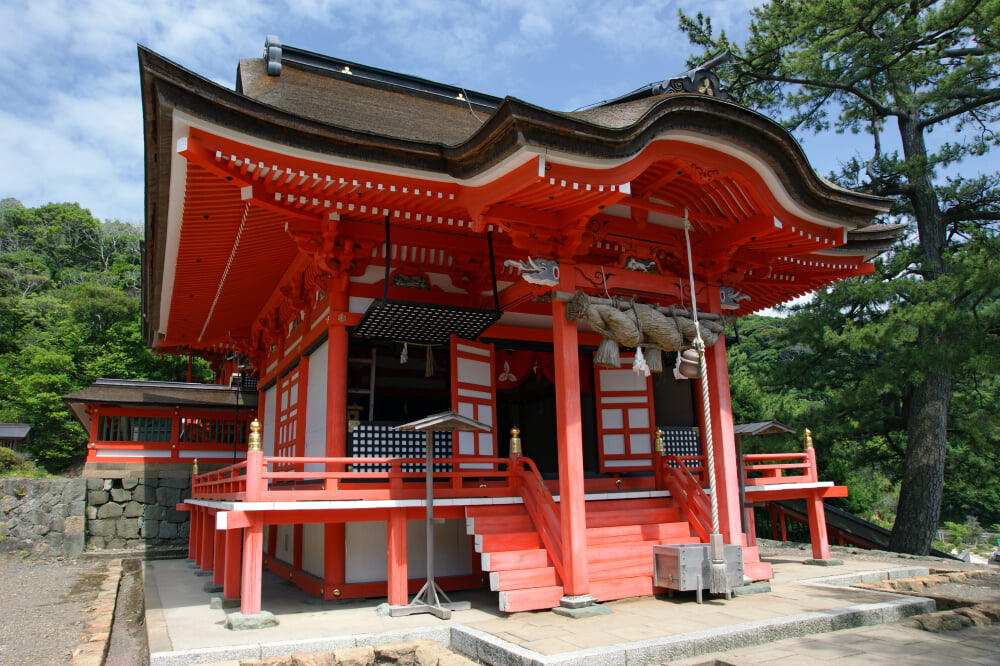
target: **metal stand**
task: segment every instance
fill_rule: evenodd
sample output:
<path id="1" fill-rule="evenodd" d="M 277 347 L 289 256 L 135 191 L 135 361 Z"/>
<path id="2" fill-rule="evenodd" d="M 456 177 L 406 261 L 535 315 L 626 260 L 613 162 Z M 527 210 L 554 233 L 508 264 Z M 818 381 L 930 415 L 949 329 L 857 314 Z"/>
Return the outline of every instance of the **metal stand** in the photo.
<path id="1" fill-rule="evenodd" d="M 407 606 L 394 606 L 389 609 L 390 617 L 396 617 L 424 613 L 430 613 L 444 620 L 450 619 L 452 610 L 466 610 L 472 607 L 470 602 L 452 602 L 436 583 L 434 579 L 433 500 L 433 430 L 425 430 L 426 444 L 426 540 L 427 581 Z"/>

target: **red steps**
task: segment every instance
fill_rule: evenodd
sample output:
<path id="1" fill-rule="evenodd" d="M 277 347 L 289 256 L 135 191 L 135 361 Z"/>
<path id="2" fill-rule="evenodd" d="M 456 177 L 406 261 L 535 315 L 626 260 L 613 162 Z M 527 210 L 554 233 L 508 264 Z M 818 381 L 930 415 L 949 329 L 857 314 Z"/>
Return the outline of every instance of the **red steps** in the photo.
<path id="1" fill-rule="evenodd" d="M 587 502 L 588 569 L 591 595 L 601 601 L 653 594 L 653 546 L 661 544 L 698 543 L 688 524 L 680 520 L 680 511 L 664 498 Z M 499 593 L 500 610 L 510 612 L 544 609 L 557 606 L 564 593 L 559 577 L 524 507 L 520 505 L 469 506 L 467 525 L 468 532 L 475 535 L 476 550 L 481 553 L 483 571 L 489 572 L 490 588 Z"/>

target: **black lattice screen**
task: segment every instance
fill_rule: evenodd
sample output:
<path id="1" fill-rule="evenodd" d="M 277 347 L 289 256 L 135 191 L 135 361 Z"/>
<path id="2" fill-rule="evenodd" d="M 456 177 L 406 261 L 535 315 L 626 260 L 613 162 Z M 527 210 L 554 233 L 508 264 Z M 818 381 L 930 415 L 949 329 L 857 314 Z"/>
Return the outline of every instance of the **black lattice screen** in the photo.
<path id="1" fill-rule="evenodd" d="M 375 457 L 426 458 L 426 437 L 424 432 L 411 430 L 403 431 L 394 429 L 401 423 L 375 422 L 362 422 L 348 436 L 348 457 Z M 435 458 L 450 458 L 452 454 L 452 432 L 434 432 L 433 451 Z M 390 466 L 385 464 L 354 464 L 352 468 L 356 471 L 389 471 Z M 402 464 L 402 470 L 406 472 L 425 472 L 425 465 L 414 463 Z M 451 464 L 436 463 L 433 470 L 445 472 L 453 470 Z"/>
<path id="2" fill-rule="evenodd" d="M 701 441 L 696 428 L 688 427 L 661 427 L 663 431 L 664 447 L 664 455 L 689 456 L 697 456 L 702 455 Z M 671 466 L 676 466 L 673 462 Z"/>
<path id="3" fill-rule="evenodd" d="M 463 339 L 474 340 L 500 317 L 500 311 L 411 302 L 375 300 L 354 328 L 354 335 L 360 337 L 386 339 L 417 344 L 447 344 L 452 333 Z"/>

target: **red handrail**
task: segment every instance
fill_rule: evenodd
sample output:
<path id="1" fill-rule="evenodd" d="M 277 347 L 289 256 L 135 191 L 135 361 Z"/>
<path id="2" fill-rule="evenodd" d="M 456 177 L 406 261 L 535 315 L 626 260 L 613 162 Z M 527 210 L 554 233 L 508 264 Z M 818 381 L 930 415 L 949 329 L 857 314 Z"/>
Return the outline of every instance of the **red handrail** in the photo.
<path id="1" fill-rule="evenodd" d="M 560 514 L 553 497 L 532 460 L 522 457 L 516 460 L 516 472 L 520 480 L 521 493 L 525 506 L 546 549 L 560 580 L 564 580 Z"/>
<path id="2" fill-rule="evenodd" d="M 813 482 L 818 481 L 815 453 L 814 449 L 808 449 L 803 452 L 767 454 L 744 454 L 743 459 L 743 475 L 745 486 L 757 486 L 775 484 Z M 759 472 L 760 476 L 750 477 L 751 472 Z M 798 470 L 800 474 L 788 474 L 794 470 Z M 777 461 L 794 461 L 792 462 L 775 462 Z"/>
<path id="3" fill-rule="evenodd" d="M 702 540 L 708 542 L 711 530 L 711 510 L 710 501 L 699 482 L 694 475 L 691 468 L 687 467 L 682 456 L 663 456 L 662 467 L 664 482 L 681 509 L 686 515 L 691 526 Z M 700 457 L 683 457 L 704 460 Z"/>

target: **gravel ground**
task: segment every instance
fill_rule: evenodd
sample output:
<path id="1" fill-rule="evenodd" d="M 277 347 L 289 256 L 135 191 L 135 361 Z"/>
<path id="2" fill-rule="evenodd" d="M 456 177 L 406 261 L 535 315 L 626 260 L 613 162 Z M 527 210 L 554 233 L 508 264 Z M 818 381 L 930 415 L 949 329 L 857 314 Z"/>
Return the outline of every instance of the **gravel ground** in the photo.
<path id="1" fill-rule="evenodd" d="M 90 621 L 88 608 L 96 598 L 107 564 L 99 560 L 55 560 L 26 557 L 16 553 L 0 553 L 0 663 L 8 666 L 33 665 L 45 666 L 71 663 L 71 652 L 78 646 L 81 631 Z"/>

